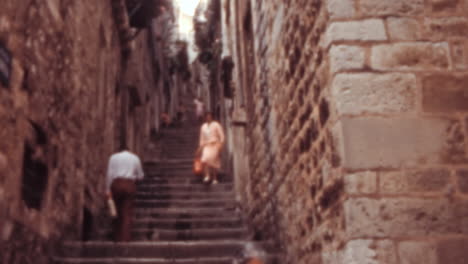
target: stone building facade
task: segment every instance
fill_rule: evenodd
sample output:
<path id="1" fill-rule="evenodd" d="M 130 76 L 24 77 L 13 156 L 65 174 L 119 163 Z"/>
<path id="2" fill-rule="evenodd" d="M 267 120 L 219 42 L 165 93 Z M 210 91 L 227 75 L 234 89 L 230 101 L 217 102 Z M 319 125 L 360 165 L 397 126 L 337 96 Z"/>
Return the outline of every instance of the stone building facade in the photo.
<path id="1" fill-rule="evenodd" d="M 222 4 L 223 16 L 223 56 L 232 58 L 234 63 L 233 76 L 234 97 L 229 117 L 235 125 L 233 136 L 234 169 L 241 200 L 260 238 L 273 238 L 283 247 L 288 263 L 300 264 L 377 263 L 393 264 L 426 263 L 466 263 L 468 201 L 467 191 L 468 169 L 468 102 L 466 85 L 468 73 L 468 0 L 392 0 L 248 0 L 244 1 L 224 0 Z"/>
<path id="2" fill-rule="evenodd" d="M 50 263 L 48 259 L 50 247 L 61 238 L 82 239 L 90 224 L 90 220 L 102 213 L 105 172 L 109 155 L 115 151 L 120 143 L 126 141 L 132 150 L 142 155 L 144 143 L 154 123 L 154 91 L 153 66 L 147 29 L 136 35 L 128 26 L 128 18 L 117 6 L 124 6 L 124 0 L 106 1 L 81 1 L 65 0 L 57 1 L 3 0 L 0 12 L 0 46 L 2 50 L 1 66 L 2 82 L 0 91 L 0 262 L 9 264 Z"/>

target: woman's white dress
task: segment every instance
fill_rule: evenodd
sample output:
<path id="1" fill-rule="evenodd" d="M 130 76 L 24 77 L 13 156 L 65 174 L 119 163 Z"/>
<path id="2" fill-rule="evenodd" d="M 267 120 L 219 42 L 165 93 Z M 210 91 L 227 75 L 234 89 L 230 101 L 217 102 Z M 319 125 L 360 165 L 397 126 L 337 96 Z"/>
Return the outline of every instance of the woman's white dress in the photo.
<path id="1" fill-rule="evenodd" d="M 213 168 L 220 169 L 221 165 L 220 153 L 225 141 L 225 136 L 221 125 L 217 121 L 213 121 L 210 123 L 204 123 L 201 128 L 200 135 L 200 143 L 199 143 L 202 148 L 201 162 Z"/>

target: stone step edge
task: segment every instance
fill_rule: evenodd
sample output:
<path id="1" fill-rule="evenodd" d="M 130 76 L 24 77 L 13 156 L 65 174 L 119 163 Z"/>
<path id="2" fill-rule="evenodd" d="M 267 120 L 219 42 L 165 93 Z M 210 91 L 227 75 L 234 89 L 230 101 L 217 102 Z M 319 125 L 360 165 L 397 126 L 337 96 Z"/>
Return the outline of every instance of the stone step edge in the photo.
<path id="1" fill-rule="evenodd" d="M 53 261 L 57 263 L 77 263 L 82 264 L 93 263 L 91 264 L 100 263 L 118 264 L 121 263 L 130 263 L 161 264 L 172 263 L 176 264 L 178 263 L 182 264 L 187 263 L 223 263 L 232 263 L 233 260 L 237 258 L 234 257 L 227 257 L 223 258 L 188 258 L 184 259 L 164 258 L 54 258 Z"/>
<path id="2" fill-rule="evenodd" d="M 111 264 L 126 263 L 138 263 L 153 264 L 151 263 L 159 264 L 172 263 L 176 264 L 178 263 L 182 264 L 187 263 L 219 263 L 221 262 L 232 263 L 233 260 L 245 258 L 242 256 L 238 257 L 212 257 L 190 258 L 182 258 L 178 259 L 174 258 L 62 258 L 54 257 L 53 260 L 54 262 L 65 263 L 84 263 L 82 264 L 91 263 L 107 263 Z M 268 264 L 269 260 L 282 258 L 280 254 L 276 255 L 269 254 L 265 257 L 267 260 L 266 264 Z"/>
<path id="3" fill-rule="evenodd" d="M 172 247 L 177 246 L 210 246 L 214 245 L 219 246 L 241 246 L 249 244 L 260 245 L 272 245 L 273 242 L 265 241 L 254 241 L 243 239 L 229 239 L 227 240 L 219 240 L 215 241 L 209 240 L 187 241 L 137 241 L 125 242 L 103 241 L 64 241 L 63 244 L 65 246 L 104 246 L 125 246 L 129 247 L 134 246 L 168 246 Z"/>
<path id="4" fill-rule="evenodd" d="M 146 222 L 153 223 L 157 222 L 160 223 L 193 223 L 191 222 L 208 223 L 231 222 L 242 222 L 242 218 L 240 217 L 232 216 L 234 217 L 203 217 L 186 219 L 174 218 L 164 218 L 166 219 L 153 218 L 147 217 L 149 218 L 141 218 L 137 220 L 134 220 L 134 223 L 142 223 Z"/>
<path id="5" fill-rule="evenodd" d="M 247 228 L 243 227 L 237 228 L 239 227 L 225 228 L 214 227 L 212 228 L 201 228 L 179 229 L 157 228 L 132 228 L 132 232 L 155 232 L 178 233 L 188 233 L 203 234 L 207 234 L 215 232 L 217 232 L 221 234 L 226 233 L 238 232 L 244 234 L 248 234 L 249 230 Z M 107 229 L 107 228 L 97 232 L 109 232 L 113 230 L 111 228 Z"/>
<path id="6" fill-rule="evenodd" d="M 210 203 L 214 202 L 219 203 L 234 203 L 237 201 L 234 199 L 228 199 L 222 198 L 224 199 L 214 198 L 209 199 L 203 198 L 194 200 L 178 199 L 170 199 L 169 201 L 172 203 L 188 204 L 199 203 Z M 164 200 L 158 199 L 143 199 L 137 198 L 134 200 L 136 203 L 140 202 L 149 202 L 160 203 L 162 202 L 167 203 L 168 199 Z"/>

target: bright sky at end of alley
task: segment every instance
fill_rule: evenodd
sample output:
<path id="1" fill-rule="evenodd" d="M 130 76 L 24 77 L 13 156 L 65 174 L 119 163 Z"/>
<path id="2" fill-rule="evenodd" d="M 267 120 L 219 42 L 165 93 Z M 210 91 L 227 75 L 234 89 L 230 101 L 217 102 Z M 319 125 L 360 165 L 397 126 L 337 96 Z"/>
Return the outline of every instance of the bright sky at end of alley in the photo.
<path id="1" fill-rule="evenodd" d="M 178 5 L 182 13 L 187 14 L 185 15 L 193 16 L 196 8 L 200 0 L 176 0 L 176 2 Z"/>

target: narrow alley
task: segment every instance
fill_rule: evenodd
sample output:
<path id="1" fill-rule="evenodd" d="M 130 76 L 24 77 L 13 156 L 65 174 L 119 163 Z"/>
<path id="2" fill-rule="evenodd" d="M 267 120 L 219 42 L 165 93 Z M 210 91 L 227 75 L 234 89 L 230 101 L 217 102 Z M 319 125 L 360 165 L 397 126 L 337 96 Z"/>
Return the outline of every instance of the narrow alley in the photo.
<path id="1" fill-rule="evenodd" d="M 136 264 L 140 263 L 231 264 L 468 264 L 468 23 L 468 0 L 0 0 L 0 264 Z"/>

